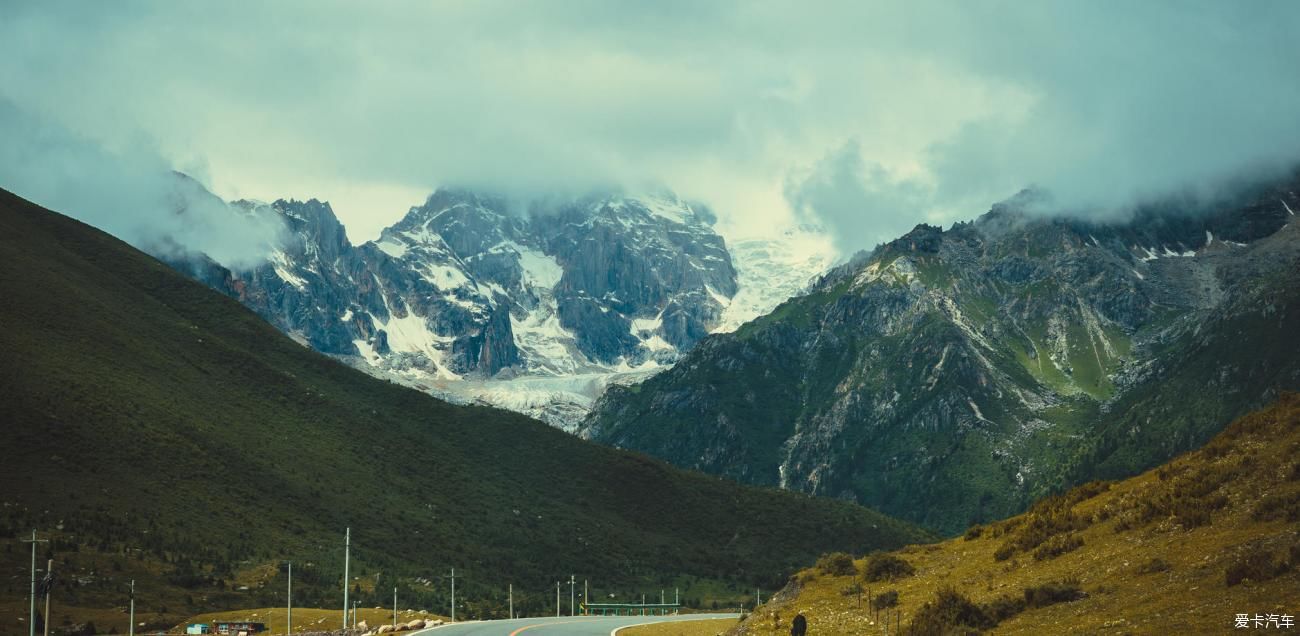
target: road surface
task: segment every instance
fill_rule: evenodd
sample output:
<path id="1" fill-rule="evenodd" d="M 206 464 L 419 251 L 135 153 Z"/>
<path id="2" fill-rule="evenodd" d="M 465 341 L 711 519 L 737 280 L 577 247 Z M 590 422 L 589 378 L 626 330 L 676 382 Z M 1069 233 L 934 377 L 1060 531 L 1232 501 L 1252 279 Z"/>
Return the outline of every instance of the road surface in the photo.
<path id="1" fill-rule="evenodd" d="M 641 624 L 689 620 L 718 619 L 720 631 L 734 624 L 738 614 L 684 614 L 673 616 L 636 616 L 606 617 L 592 616 L 531 618 L 460 623 L 410 633 L 415 636 L 608 636 L 617 628 Z"/>

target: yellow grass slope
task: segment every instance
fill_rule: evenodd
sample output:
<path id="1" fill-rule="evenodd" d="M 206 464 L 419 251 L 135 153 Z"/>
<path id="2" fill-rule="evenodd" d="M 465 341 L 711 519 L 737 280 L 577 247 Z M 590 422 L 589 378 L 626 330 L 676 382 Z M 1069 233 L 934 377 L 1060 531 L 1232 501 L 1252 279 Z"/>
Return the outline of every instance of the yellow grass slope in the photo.
<path id="1" fill-rule="evenodd" d="M 964 537 L 855 560 L 845 555 L 826 555 L 815 567 L 797 574 L 786 588 L 734 629 L 732 634 L 788 634 L 790 618 L 802 611 L 809 620 L 809 634 L 881 634 L 886 613 L 893 624 L 890 633 L 919 634 L 1192 634 L 1233 632 L 1238 614 L 1247 614 L 1254 630 L 1256 613 L 1275 629 L 1269 619 L 1300 621 L 1300 485 L 1300 395 L 1288 393 L 1267 409 L 1240 418 L 1200 450 L 1182 456 L 1157 469 L 1121 482 L 1089 484 L 1040 502 L 1020 516 L 968 531 Z M 897 597 L 885 611 L 872 611 L 871 604 L 889 605 L 892 594 Z"/>

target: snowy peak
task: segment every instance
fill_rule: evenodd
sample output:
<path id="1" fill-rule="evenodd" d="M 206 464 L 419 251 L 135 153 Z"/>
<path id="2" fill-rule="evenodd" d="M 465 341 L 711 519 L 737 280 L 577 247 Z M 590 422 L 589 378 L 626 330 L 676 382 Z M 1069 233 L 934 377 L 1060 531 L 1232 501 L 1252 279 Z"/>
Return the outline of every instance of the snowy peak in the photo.
<path id="1" fill-rule="evenodd" d="M 267 263 L 252 270 L 204 277 L 305 343 L 323 352 L 353 357 L 373 372 L 433 390 L 446 381 L 523 375 L 550 376 L 652 371 L 668 364 L 717 326 L 738 285 L 724 241 L 711 228 L 712 214 L 667 192 L 633 196 L 607 193 L 565 200 L 522 203 L 466 190 L 440 189 L 381 233 L 380 239 L 353 247 L 329 205 L 318 201 L 238 202 L 237 208 L 249 214 L 280 215 L 291 233 Z"/>

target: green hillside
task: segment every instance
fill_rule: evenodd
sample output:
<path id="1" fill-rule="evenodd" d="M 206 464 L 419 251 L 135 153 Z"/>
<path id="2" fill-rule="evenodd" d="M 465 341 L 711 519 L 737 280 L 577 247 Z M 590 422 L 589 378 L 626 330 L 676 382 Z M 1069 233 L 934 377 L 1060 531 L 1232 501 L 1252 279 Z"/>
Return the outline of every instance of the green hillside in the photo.
<path id="1" fill-rule="evenodd" d="M 1234 418 L 1300 385 L 1300 224 L 1289 210 L 1300 207 L 1300 176 L 1291 175 L 1193 213 L 1169 203 L 1138 209 L 1129 220 L 1100 223 L 1035 213 L 1016 200 L 997 205 L 976 220 L 945 229 L 924 225 L 825 275 L 809 291 L 729 334 L 710 335 L 671 368 L 634 387 L 613 387 L 599 400 L 580 430 L 592 440 L 661 457 L 678 465 L 754 484 L 775 485 L 859 503 L 945 534 L 1021 512 L 1036 500 L 1091 480 L 1129 477 L 1203 443 Z"/>
<path id="2" fill-rule="evenodd" d="M 493 409 L 455 406 L 360 373 L 293 342 L 240 305 L 104 233 L 0 191 L 0 397 L 4 462 L 0 462 L 0 560 L 6 569 L 0 632 L 26 631 L 13 615 L 25 616 L 27 547 L 17 541 L 34 528 L 59 540 L 45 547 L 70 585 L 61 591 L 61 626 L 85 620 L 65 608 L 122 606 L 125 579 L 138 578 L 141 612 L 162 621 L 208 609 L 276 605 L 283 583 L 282 560 L 295 560 L 295 597 L 301 605 L 337 606 L 340 595 L 343 528 L 352 527 L 354 585 L 364 605 L 388 604 L 393 583 L 403 587 L 403 605 L 445 607 L 445 581 L 433 578 L 456 566 L 469 607 L 485 616 L 504 607 L 506 583 L 516 586 L 516 607 L 538 612 L 553 602 L 554 581 L 576 574 L 601 592 L 627 595 L 681 585 L 688 600 L 705 600 L 782 581 L 795 567 L 829 550 L 865 551 L 927 540 L 925 532 L 856 505 L 737 484 L 583 441 L 519 415 Z"/>

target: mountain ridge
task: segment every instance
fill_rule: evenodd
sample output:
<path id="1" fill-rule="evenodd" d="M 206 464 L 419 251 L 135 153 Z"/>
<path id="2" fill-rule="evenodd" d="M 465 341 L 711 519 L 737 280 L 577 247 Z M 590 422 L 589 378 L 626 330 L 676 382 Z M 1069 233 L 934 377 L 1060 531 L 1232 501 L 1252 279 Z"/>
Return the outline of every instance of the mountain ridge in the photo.
<path id="1" fill-rule="evenodd" d="M 977 220 L 944 230 L 926 224 L 829 272 L 805 294 L 728 334 L 708 337 L 672 368 L 635 387 L 610 389 L 579 430 L 601 443 L 643 451 L 682 465 L 741 480 L 860 501 L 948 534 L 972 523 L 1012 515 L 1035 498 L 1102 473 L 1112 477 L 1140 470 L 1203 441 L 1226 421 L 1287 388 L 1300 387 L 1300 370 L 1283 343 L 1294 342 L 1297 294 L 1296 181 L 1285 181 L 1192 216 L 1173 203 L 1141 209 L 1128 224 L 1096 223 L 1029 213 L 1022 197 L 997 206 Z M 1204 416 L 1189 411 L 1190 422 L 1142 428 L 1141 422 L 1155 417 L 1153 400 L 1123 400 L 1162 383 L 1195 384 L 1216 368 L 1195 328 L 1208 321 L 1234 333 L 1255 316 L 1257 341 L 1271 347 L 1262 367 L 1223 363 L 1219 387 L 1236 389 L 1217 405 L 1206 403 Z M 1201 354 L 1172 366 L 1173 349 Z M 1152 442 L 1148 449 L 1127 439 L 1128 431 Z"/>

